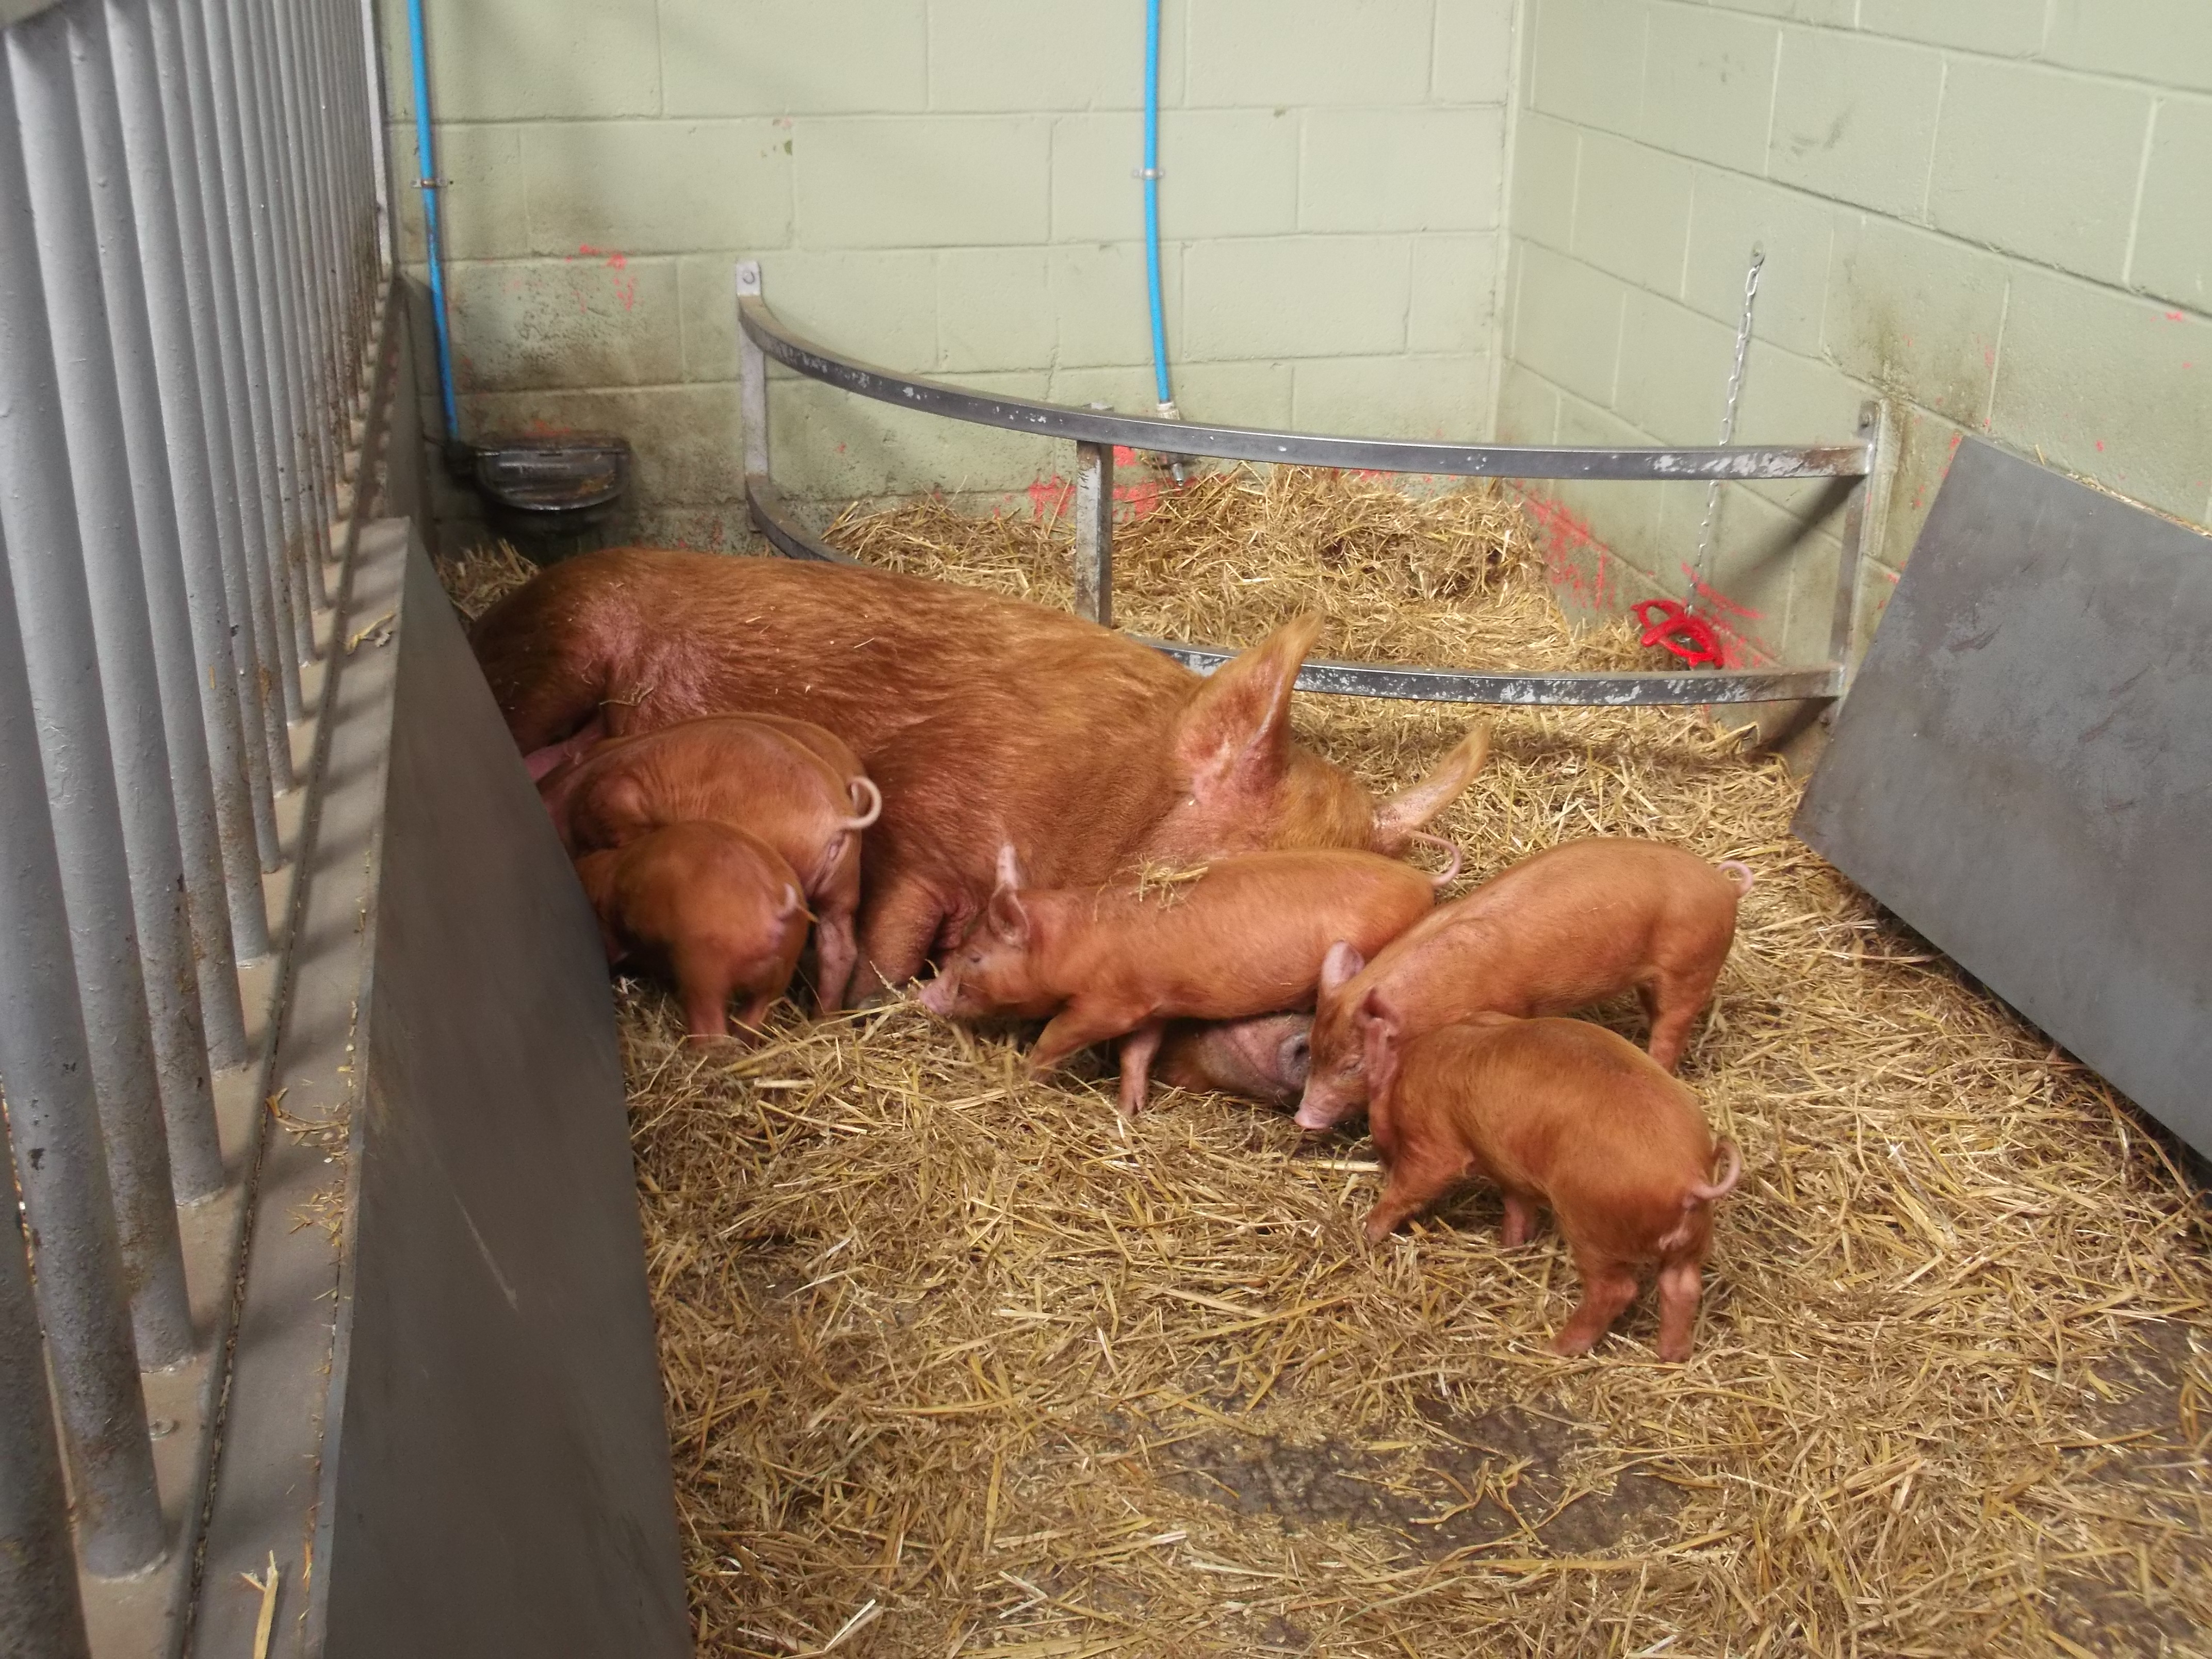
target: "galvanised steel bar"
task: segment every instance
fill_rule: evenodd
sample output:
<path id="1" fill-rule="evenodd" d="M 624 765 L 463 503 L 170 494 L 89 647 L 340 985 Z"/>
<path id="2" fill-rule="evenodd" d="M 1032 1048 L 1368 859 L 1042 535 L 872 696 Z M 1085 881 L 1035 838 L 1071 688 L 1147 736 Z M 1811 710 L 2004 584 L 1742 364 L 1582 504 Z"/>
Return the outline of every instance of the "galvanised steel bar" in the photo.
<path id="1" fill-rule="evenodd" d="M 291 100 L 288 125 L 298 149 L 299 197 L 304 220 L 304 269 L 309 288 L 312 349 L 308 405 L 317 446 L 318 471 L 326 515 L 333 518 L 343 482 L 342 465 L 349 435 L 352 380 L 343 358 L 335 286 L 336 265 L 333 213 L 338 191 L 325 144 L 327 72 L 315 31 L 316 9 L 301 0 L 277 0 L 276 15 L 278 46 L 288 68 L 283 79 Z M 330 604 L 325 564 L 318 561 L 311 573 L 318 606 Z"/>
<path id="2" fill-rule="evenodd" d="M 264 159 L 270 182 L 270 201 L 285 343 L 284 369 L 296 455 L 299 538 L 295 567 L 295 599 L 304 662 L 319 654 L 313 635 L 314 613 L 322 602 L 331 511 L 324 478 L 324 445 L 327 427 L 313 392 L 315 353 L 310 246 L 302 198 L 302 132 L 290 109 L 295 87 L 279 49 L 276 27 L 284 0 L 246 0 L 237 15 L 258 72 Z"/>
<path id="3" fill-rule="evenodd" d="M 1834 665 L 1769 670 L 1704 670 L 1679 672 L 1577 672 L 1537 675 L 1346 663 L 1309 659 L 1295 684 L 1299 690 L 1328 694 L 1485 705 L 1577 707 L 1673 706 L 1775 702 L 1838 696 L 1842 677 Z M 786 556 L 862 568 L 861 562 L 834 550 L 805 530 L 772 482 L 756 475 L 746 480 L 752 520 L 773 546 Z M 1131 635 L 1138 641 L 1203 673 L 1209 673 L 1235 655 L 1233 650 Z"/>
<path id="4" fill-rule="evenodd" d="M 239 417 L 234 423 L 253 624 L 265 683 L 264 709 L 273 788 L 283 793 L 293 786 L 288 725 L 302 713 L 295 640 L 284 600 L 289 587 L 280 579 L 284 530 L 267 348 L 266 314 L 272 304 L 256 259 L 252 205 L 255 193 L 246 161 L 225 0 L 178 0 L 191 55 L 196 121 L 200 92 L 205 88 L 222 185 L 208 202 L 210 243 L 225 247 L 229 280 L 218 282 L 234 298 L 240 356 Z"/>
<path id="5" fill-rule="evenodd" d="M 266 9 L 258 12 L 255 32 L 264 70 L 270 78 L 268 107 L 275 131 L 270 161 L 280 185 L 280 241 L 286 250 L 293 348 L 292 380 L 305 472 L 302 494 L 306 504 L 302 569 L 305 612 L 309 617 L 329 604 L 325 574 L 336 479 L 331 423 L 324 392 L 330 382 L 317 278 L 319 263 L 310 195 L 313 181 L 311 124 L 305 83 L 308 71 L 295 52 L 290 36 L 291 0 L 268 0 Z"/>
<path id="6" fill-rule="evenodd" d="M 281 744 L 271 745 L 269 704 L 274 695 L 274 670 L 264 672 L 248 544 L 258 531 L 242 349 L 223 216 L 226 210 L 203 45 L 181 13 L 186 0 L 151 0 L 149 13 L 161 86 L 164 131 L 177 180 L 178 220 L 191 339 L 196 343 L 204 431 L 208 438 L 210 484 L 216 509 L 227 652 L 230 654 L 240 714 L 257 864 L 262 871 L 275 871 L 283 860 L 271 793 L 290 787 L 289 737 L 276 720 Z M 266 921 L 257 932 L 246 927 L 234 877 L 233 918 L 240 951 L 249 960 L 266 953 Z M 203 637 L 203 672 L 221 659 L 207 657 Z"/>
<path id="7" fill-rule="evenodd" d="M 1224 459 L 1443 476 L 1527 478 L 1764 480 L 1868 475 L 1872 462 L 1864 441 L 1835 445 L 1624 449 L 1498 447 L 1328 436 L 1224 427 L 1068 407 L 985 393 L 919 377 L 896 374 L 813 343 L 785 327 L 759 296 L 741 294 L 738 301 L 740 328 L 769 356 L 808 377 L 894 404 L 947 417 L 1075 441 Z"/>
<path id="8" fill-rule="evenodd" d="M 221 15 L 228 36 L 231 91 L 239 120 L 238 136 L 246 172 L 254 273 L 260 301 L 262 344 L 270 424 L 264 459 L 272 460 L 277 489 L 278 538 L 271 550 L 280 627 L 289 630 L 284 643 L 295 661 L 304 664 L 314 658 L 312 617 L 307 607 L 304 568 L 308 510 L 301 460 L 300 408 L 295 393 L 289 258 L 283 232 L 282 190 L 273 154 L 270 78 L 259 59 L 256 21 L 261 0 L 204 0 L 210 16 Z M 298 721 L 306 713 L 304 702 L 287 701 L 287 718 Z M 223 84 L 222 67 L 216 67 L 219 95 Z"/>
<path id="9" fill-rule="evenodd" d="M 1869 489 L 1855 490 L 1847 505 L 1838 553 L 1838 569 L 1831 619 L 1829 653 L 1846 681 L 1856 666 L 1858 577 L 1863 548 Z M 1879 450 L 1883 406 L 1872 399 L 1861 407 L 1859 430 L 1872 447 Z"/>
<path id="10" fill-rule="evenodd" d="M 37 1250 L 35 1285 L 64 1441 L 71 1468 L 81 1546 L 87 1567 L 106 1575 L 137 1571 L 161 1555 L 163 1540 L 144 1407 L 126 1300 L 125 1280 L 77 982 L 52 822 L 39 787 L 0 789 L 0 1091 L 4 1091 L 16 1182 Z M 0 775 L 13 781 L 39 778 L 43 763 L 22 633 L 11 583 L 0 580 Z M 14 100 L 0 74 L 1 146 L 13 148 Z M 13 566 L 6 529 L 0 526 L 0 565 Z M 0 1490 L 19 1477 L 10 1464 Z M 0 173 L 15 172 L 11 155 Z"/>
<path id="11" fill-rule="evenodd" d="M 125 396 L 125 417 L 154 442 L 146 459 L 134 453 L 134 476 L 145 477 L 160 465 L 174 506 L 171 522 L 142 499 L 139 518 L 161 662 L 179 803 L 179 830 L 189 868 L 203 872 L 190 886 L 195 935 L 201 946 L 200 988 L 212 1062 L 222 1067 L 248 1057 L 234 955 L 264 957 L 269 942 L 228 613 L 225 604 L 214 456 L 202 401 L 200 345 L 195 337 L 178 201 L 198 221 L 190 129 L 181 107 L 167 120 L 151 0 L 107 0 L 106 12 L 136 226 L 136 270 L 143 277 L 155 397 Z M 225 902 L 220 923 L 203 896 L 210 830 Z M 205 778 L 207 818 L 191 781 Z M 197 700 L 198 726 L 180 712 Z M 180 647 L 175 633 L 180 605 L 185 631 Z M 174 675 L 180 662 L 185 680 L 180 691 Z M 216 351 L 210 316 L 207 352 Z"/>
<path id="12" fill-rule="evenodd" d="M 343 77 L 353 88 L 348 126 L 352 155 L 348 167 L 357 185 L 356 234 L 359 270 L 355 341 L 357 353 L 363 352 L 374 326 L 385 274 L 398 266 L 397 216 L 381 54 L 376 31 L 376 9 L 372 0 L 359 0 L 357 28 L 343 31 L 348 58 Z"/>
<path id="13" fill-rule="evenodd" d="M 1112 518 L 1115 459 L 1111 447 L 1082 442 L 1077 446 L 1077 471 L 1073 505 L 1073 608 L 1076 613 L 1105 627 L 1113 627 Z"/>
<path id="14" fill-rule="evenodd" d="M 0 1217 L 0 1652 L 24 1659 L 87 1659 L 88 1649 L 59 1453 L 50 1403 L 46 1368 L 29 1274 L 27 1246 L 16 1206 L 9 1202 Z M 0 1114 L 0 1168 L 13 1168 L 6 1118 Z"/>
<path id="15" fill-rule="evenodd" d="M 21 96 L 25 142 L 176 1199 L 191 1203 L 221 1190 L 224 1179 L 203 1015 L 193 897 L 236 985 L 173 526 L 173 510 L 105 10 L 100 0 L 79 0 L 63 8 L 66 47 Z M 180 820 L 190 810 L 205 863 L 187 867 Z M 165 599 L 157 623 L 152 599 Z"/>
<path id="16" fill-rule="evenodd" d="M 177 1223 L 116 763 L 118 748 L 130 757 L 143 740 L 136 732 L 112 746 L 73 477 L 83 478 L 95 537 L 125 536 L 127 556 L 100 560 L 112 575 L 137 566 L 126 477 L 120 482 L 118 512 L 88 470 L 100 459 L 77 453 L 103 434 L 119 450 L 120 433 L 88 418 L 91 375 L 74 373 L 66 387 L 58 375 L 57 354 L 94 356 L 113 395 L 104 317 L 94 333 L 71 308 L 80 296 L 60 294 L 50 322 L 46 282 L 87 282 L 98 298 L 96 264 L 86 278 L 68 248 L 79 239 L 60 209 L 84 207 L 85 176 L 64 16 L 56 10 L 2 33 L 10 90 L 0 118 L 0 510 L 39 732 L 85 1029 L 93 1039 L 91 1060 L 141 1361 L 150 1368 L 172 1364 L 191 1353 L 192 1335 Z M 157 725 L 151 739 L 157 765 L 167 763 Z"/>

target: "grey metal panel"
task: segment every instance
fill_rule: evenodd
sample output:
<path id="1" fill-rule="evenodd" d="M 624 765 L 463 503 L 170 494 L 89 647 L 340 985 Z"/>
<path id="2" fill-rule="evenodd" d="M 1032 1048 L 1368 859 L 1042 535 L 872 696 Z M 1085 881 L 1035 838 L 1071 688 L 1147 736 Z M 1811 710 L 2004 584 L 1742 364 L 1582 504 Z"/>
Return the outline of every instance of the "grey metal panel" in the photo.
<path id="1" fill-rule="evenodd" d="M 744 338 L 796 373 L 856 393 L 938 416 L 1083 442 L 1266 463 L 1290 463 L 1439 476 L 1604 479 L 1735 480 L 1867 476 L 1873 462 L 1868 441 L 1823 445 L 1616 449 L 1461 445 L 1431 441 L 1366 439 L 1229 427 L 1085 410 L 983 392 L 955 385 L 887 371 L 805 339 L 782 324 L 758 295 L 740 287 L 738 313 Z"/>
<path id="2" fill-rule="evenodd" d="M 679 1655 L 690 1647 L 670 1468 L 611 1002 L 598 929 L 420 544 L 410 551 L 398 638 L 398 674 L 365 1035 L 369 1081 L 356 1132 L 356 1177 L 326 1486 L 329 1544 L 315 1553 L 328 1656 Z"/>
<path id="3" fill-rule="evenodd" d="M 1836 667 L 1531 675 L 1309 659 L 1295 684 L 1299 690 L 1328 694 L 1501 706 L 1678 706 L 1790 701 L 1835 696 L 1842 678 Z M 769 544 L 786 556 L 857 567 L 860 563 L 805 532 L 774 483 L 755 474 L 746 480 L 751 517 Z M 1201 673 L 1210 673 L 1236 653 L 1229 649 L 1130 635 Z"/>
<path id="4" fill-rule="evenodd" d="M 1796 833 L 2057 1040 L 2205 1153 L 2212 1148 L 2212 540 L 1975 441 L 1961 447 L 1836 725 L 1795 823 Z"/>

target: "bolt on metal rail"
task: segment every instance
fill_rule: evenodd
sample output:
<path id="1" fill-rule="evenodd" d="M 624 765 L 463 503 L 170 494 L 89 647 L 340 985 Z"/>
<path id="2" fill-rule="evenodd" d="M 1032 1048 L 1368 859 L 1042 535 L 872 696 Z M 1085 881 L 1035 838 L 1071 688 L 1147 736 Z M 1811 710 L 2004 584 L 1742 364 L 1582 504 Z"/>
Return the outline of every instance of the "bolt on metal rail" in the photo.
<path id="1" fill-rule="evenodd" d="M 374 423 L 372 366 L 386 355 L 391 263 L 379 86 L 364 0 L 0 0 L 0 1144 L 20 1199 L 0 1229 L 0 1653 L 77 1659 L 99 1636 L 102 1580 L 168 1574 L 167 1647 L 178 1642 L 212 1439 L 230 1259 L 207 1263 L 197 1316 L 184 1240 L 179 1212 L 239 1199 L 264 1115 L 254 1088 L 282 1011 L 289 843 L 302 812 L 297 770 L 331 646 L 331 607 L 362 509 L 358 456 Z M 171 1454 L 172 1420 L 149 1425 L 149 1398 L 173 1396 L 197 1389 L 193 1447 Z"/>
<path id="2" fill-rule="evenodd" d="M 1880 407 L 1868 404 L 1853 439 L 1835 444 L 1645 448 L 1492 446 L 1335 436 L 1231 427 L 1076 408 L 988 393 L 882 368 L 807 340 L 782 323 L 766 303 L 757 261 L 739 260 L 735 268 L 747 497 L 754 525 L 784 556 L 855 564 L 807 531 L 771 477 L 767 368 L 772 361 L 805 377 L 915 411 L 1076 443 L 1073 574 L 1078 613 L 1113 626 L 1112 508 L 1115 449 L 1443 477 L 1717 483 L 1831 479 L 1848 489 L 1826 660 L 1814 665 L 1649 672 L 1530 674 L 1309 659 L 1296 684 L 1304 691 L 1449 702 L 1526 706 L 1705 705 L 1838 698 L 1856 652 L 1856 591 L 1869 493 L 1880 447 Z M 1235 653 L 1205 644 L 1146 639 L 1144 642 L 1205 673 Z"/>

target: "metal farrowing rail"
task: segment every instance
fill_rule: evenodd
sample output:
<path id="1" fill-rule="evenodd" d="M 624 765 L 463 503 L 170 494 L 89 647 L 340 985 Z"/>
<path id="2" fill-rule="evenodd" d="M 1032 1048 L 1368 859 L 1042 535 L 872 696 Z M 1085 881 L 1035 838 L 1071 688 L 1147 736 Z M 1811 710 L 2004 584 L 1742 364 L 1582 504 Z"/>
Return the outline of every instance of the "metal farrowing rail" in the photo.
<path id="1" fill-rule="evenodd" d="M 379 441 L 370 369 L 388 336 L 388 207 L 370 13 L 356 0 L 0 0 L 0 1152 L 15 1176 L 0 1229 L 0 1653 L 80 1659 L 92 1639 L 152 1652 L 179 1643 L 209 1471 L 252 1139 L 267 1118 L 257 1090 L 282 1009 L 316 734 L 319 692 L 331 684 L 331 617 L 364 504 L 363 458 Z"/>
<path id="2" fill-rule="evenodd" d="M 1722 483 L 1826 478 L 1849 482 L 1826 660 L 1820 665 L 1771 668 L 1529 674 L 1310 659 L 1296 684 L 1308 692 L 1515 707 L 1701 705 L 1838 698 L 1842 694 L 1855 647 L 1856 596 L 1868 489 L 1877 447 L 1878 406 L 1867 404 L 1853 441 L 1830 445 L 1630 448 L 1492 446 L 1329 436 L 1194 423 L 1001 397 L 874 367 L 807 340 L 785 326 L 766 304 L 757 261 L 736 264 L 747 499 L 755 526 L 787 557 L 857 564 L 806 531 L 771 477 L 766 368 L 769 360 L 832 386 L 925 413 L 1075 442 L 1078 456 L 1073 507 L 1075 610 L 1094 621 L 1112 626 L 1112 500 L 1115 447 L 1237 460 L 1465 477 Z M 1204 673 L 1235 653 L 1207 645 L 1144 638 L 1144 642 Z"/>

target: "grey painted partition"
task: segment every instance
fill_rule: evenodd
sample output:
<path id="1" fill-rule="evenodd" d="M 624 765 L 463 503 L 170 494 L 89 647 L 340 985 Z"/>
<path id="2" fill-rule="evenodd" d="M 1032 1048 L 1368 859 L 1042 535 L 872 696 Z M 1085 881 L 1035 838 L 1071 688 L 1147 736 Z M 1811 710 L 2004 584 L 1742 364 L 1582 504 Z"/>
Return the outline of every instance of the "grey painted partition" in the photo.
<path id="1" fill-rule="evenodd" d="M 354 1135 L 357 1169 L 328 1554 L 327 1655 L 645 1655 L 684 1652 L 690 1642 L 668 1454 L 609 982 L 597 927 L 420 544 L 406 557 L 367 1033 L 368 1089 Z"/>
<path id="2" fill-rule="evenodd" d="M 2212 1150 L 2212 539 L 1972 439 L 1960 448 L 1796 817 L 1795 832 L 2049 1034 L 2205 1155 Z"/>

